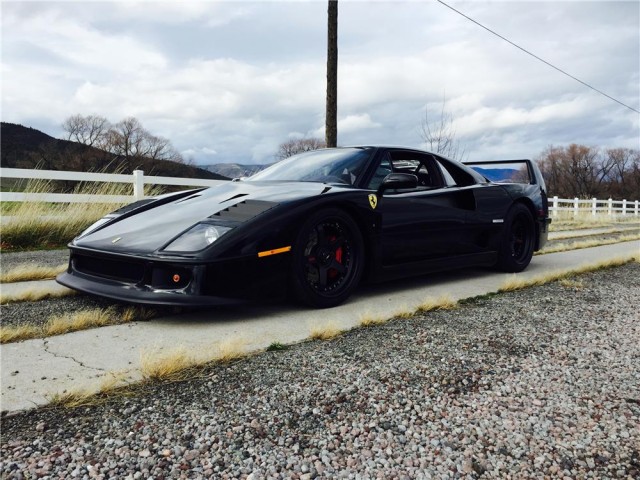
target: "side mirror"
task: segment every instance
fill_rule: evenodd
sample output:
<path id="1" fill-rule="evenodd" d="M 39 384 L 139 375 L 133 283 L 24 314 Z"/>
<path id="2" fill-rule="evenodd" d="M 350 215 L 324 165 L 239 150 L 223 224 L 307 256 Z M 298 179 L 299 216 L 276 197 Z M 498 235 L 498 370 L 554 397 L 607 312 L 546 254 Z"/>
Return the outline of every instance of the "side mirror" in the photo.
<path id="1" fill-rule="evenodd" d="M 378 189 L 378 194 L 381 195 L 385 190 L 392 189 L 412 189 L 417 188 L 418 184 L 418 179 L 416 175 L 404 173 L 391 173 L 386 176 L 383 180 L 381 184 Z"/>

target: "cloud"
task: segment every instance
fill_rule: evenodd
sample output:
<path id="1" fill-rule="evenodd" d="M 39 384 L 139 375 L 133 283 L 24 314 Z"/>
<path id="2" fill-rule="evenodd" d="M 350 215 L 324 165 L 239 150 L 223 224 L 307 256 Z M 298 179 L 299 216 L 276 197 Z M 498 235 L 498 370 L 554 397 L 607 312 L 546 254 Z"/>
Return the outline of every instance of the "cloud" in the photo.
<path id="1" fill-rule="evenodd" d="M 280 142 L 302 136 L 324 137 L 326 38 L 326 2 L 4 2 L 2 21 L 2 120 L 55 128 L 70 114 L 102 114 L 114 122 L 135 115 L 152 132 L 170 139 L 178 150 L 198 161 L 270 162 Z M 339 113 L 339 144 L 388 143 L 419 146 L 422 141 L 419 129 L 425 110 L 439 111 L 443 97 L 455 121 L 458 138 L 474 156 L 534 156 L 550 143 L 572 142 L 638 148 L 638 116 L 522 52 L 435 2 L 344 2 L 340 4 Z M 636 108 L 640 108 L 640 5 L 636 2 L 606 3 L 595 2 L 517 3 L 469 2 L 459 5 L 468 14 L 540 56 Z"/>

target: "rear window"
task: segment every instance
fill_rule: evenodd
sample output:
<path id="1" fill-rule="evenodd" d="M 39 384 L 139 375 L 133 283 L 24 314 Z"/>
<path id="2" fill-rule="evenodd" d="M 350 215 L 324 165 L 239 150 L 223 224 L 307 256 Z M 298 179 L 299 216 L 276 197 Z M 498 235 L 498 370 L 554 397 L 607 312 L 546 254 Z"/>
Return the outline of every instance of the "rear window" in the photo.
<path id="1" fill-rule="evenodd" d="M 528 184 L 533 183 L 531 174 L 527 161 L 515 161 L 513 162 L 492 162 L 464 163 L 468 166 L 489 180 L 495 183 L 523 183 Z"/>

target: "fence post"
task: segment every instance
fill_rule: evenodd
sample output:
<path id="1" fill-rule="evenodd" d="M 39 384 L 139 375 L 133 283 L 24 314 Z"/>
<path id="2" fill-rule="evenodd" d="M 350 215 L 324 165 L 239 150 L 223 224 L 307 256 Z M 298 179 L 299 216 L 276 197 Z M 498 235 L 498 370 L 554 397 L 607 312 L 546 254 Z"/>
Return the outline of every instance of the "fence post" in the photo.
<path id="1" fill-rule="evenodd" d="M 592 198 L 592 216 L 596 216 L 597 212 L 597 198 L 593 197 L 595 198 Z"/>
<path id="2" fill-rule="evenodd" d="M 574 199 L 574 214 L 576 217 L 579 213 L 579 199 L 580 198 L 576 197 Z"/>
<path id="3" fill-rule="evenodd" d="M 640 211 L 640 203 L 637 199 L 634 203 L 634 215 L 637 216 L 639 215 Z"/>
<path id="4" fill-rule="evenodd" d="M 133 192 L 134 200 L 140 200 L 144 198 L 144 172 L 140 170 L 133 170 Z"/>
<path id="5" fill-rule="evenodd" d="M 612 198 L 609 198 L 608 201 L 608 214 L 610 217 L 613 213 L 613 202 Z"/>
<path id="6" fill-rule="evenodd" d="M 626 216 L 627 208 L 627 201 L 628 200 L 624 199 L 622 201 L 622 216 Z"/>
<path id="7" fill-rule="evenodd" d="M 557 201 L 559 200 L 558 196 L 554 196 L 552 200 L 552 216 L 555 217 L 558 215 L 559 202 Z"/>

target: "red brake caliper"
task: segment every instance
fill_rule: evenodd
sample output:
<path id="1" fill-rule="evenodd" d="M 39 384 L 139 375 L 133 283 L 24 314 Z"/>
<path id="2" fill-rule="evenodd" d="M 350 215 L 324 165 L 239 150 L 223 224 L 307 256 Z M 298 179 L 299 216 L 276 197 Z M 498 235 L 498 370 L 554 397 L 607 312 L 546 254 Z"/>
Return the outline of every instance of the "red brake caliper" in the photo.
<path id="1" fill-rule="evenodd" d="M 342 264 L 342 257 L 343 253 L 342 246 L 341 246 L 336 249 L 335 254 L 335 258 L 338 263 Z M 338 271 L 334 269 L 330 269 L 328 273 L 328 275 L 331 279 L 335 278 L 338 274 Z M 329 239 L 330 243 L 336 240 L 336 236 L 331 236 Z"/>

